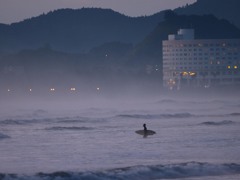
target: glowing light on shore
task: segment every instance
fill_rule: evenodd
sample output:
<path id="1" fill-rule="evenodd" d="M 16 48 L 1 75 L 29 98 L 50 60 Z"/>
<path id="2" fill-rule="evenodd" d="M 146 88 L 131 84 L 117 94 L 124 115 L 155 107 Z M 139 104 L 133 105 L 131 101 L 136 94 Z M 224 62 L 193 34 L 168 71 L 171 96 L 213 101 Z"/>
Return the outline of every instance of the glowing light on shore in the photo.
<path id="1" fill-rule="evenodd" d="M 70 91 L 76 91 L 76 88 L 70 88 Z"/>
<path id="2" fill-rule="evenodd" d="M 196 72 L 182 72 L 182 74 L 181 72 L 182 76 L 195 76 L 196 74 Z"/>
<path id="3" fill-rule="evenodd" d="M 50 91 L 55 91 L 55 88 L 50 88 Z"/>
<path id="4" fill-rule="evenodd" d="M 99 87 L 96 88 L 98 92 L 100 89 Z"/>

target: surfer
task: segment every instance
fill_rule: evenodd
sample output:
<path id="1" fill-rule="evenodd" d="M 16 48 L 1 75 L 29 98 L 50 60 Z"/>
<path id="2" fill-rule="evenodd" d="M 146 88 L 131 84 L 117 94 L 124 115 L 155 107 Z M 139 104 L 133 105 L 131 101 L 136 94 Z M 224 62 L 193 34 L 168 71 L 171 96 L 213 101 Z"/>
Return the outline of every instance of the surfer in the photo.
<path id="1" fill-rule="evenodd" d="M 145 123 L 143 124 L 144 130 L 144 132 L 147 132 L 147 128 Z"/>
<path id="2" fill-rule="evenodd" d="M 134 131 L 138 134 L 143 135 L 143 137 L 147 137 L 149 135 L 153 135 L 157 133 L 151 130 L 148 130 L 145 123 L 143 124 L 144 130 L 140 130 Z"/>

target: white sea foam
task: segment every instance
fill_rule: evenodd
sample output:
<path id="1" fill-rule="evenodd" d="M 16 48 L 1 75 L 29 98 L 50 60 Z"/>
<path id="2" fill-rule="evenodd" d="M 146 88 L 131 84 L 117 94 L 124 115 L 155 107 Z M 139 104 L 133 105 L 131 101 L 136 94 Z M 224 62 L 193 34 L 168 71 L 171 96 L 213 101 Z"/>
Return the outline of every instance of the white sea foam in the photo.
<path id="1" fill-rule="evenodd" d="M 148 179 L 175 179 L 182 178 L 199 177 L 203 178 L 207 176 L 219 176 L 236 174 L 240 174 L 240 164 L 214 164 L 194 162 L 190 162 L 188 163 L 174 164 L 162 165 L 140 166 L 136 166 L 119 168 L 99 171 L 72 172 L 66 172 L 62 171 L 50 173 L 38 173 L 32 176 L 27 175 L 9 174 L 0 174 L 0 179 L 4 180 L 19 179 L 24 180 L 35 179 L 39 180 L 43 179 L 45 180 L 52 179 L 73 180 L 71 179 L 92 180 L 124 180 L 129 179 L 133 180 Z"/>

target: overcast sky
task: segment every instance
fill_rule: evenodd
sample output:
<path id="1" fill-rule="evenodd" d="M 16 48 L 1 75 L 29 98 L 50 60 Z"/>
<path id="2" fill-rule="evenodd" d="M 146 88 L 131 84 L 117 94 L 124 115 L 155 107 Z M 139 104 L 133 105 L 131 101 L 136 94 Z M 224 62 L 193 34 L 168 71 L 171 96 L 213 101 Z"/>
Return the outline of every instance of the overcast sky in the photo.
<path id="1" fill-rule="evenodd" d="M 165 9 L 173 9 L 187 4 L 190 4 L 197 1 L 195 0 L 0 0 L 0 23 L 10 24 L 11 23 L 21 21 L 21 20 L 49 12 L 49 11 L 64 8 L 72 8 L 76 9 L 84 7 L 94 7 L 109 8 L 126 15 L 131 16 L 151 15 Z"/>

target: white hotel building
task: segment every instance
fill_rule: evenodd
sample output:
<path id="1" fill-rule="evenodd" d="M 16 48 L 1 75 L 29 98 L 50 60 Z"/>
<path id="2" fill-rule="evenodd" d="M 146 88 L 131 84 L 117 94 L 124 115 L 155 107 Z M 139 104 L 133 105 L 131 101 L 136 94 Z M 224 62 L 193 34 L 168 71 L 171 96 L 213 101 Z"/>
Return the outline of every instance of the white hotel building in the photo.
<path id="1" fill-rule="evenodd" d="M 168 40 L 162 41 L 163 49 L 163 86 L 172 89 L 179 89 L 185 87 L 206 87 L 226 85 L 231 86 L 236 84 L 240 85 L 240 39 L 194 39 L 194 29 L 180 29 L 176 35 L 169 35 Z"/>

